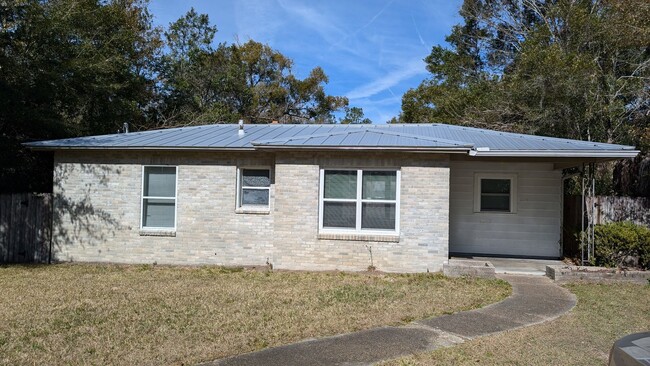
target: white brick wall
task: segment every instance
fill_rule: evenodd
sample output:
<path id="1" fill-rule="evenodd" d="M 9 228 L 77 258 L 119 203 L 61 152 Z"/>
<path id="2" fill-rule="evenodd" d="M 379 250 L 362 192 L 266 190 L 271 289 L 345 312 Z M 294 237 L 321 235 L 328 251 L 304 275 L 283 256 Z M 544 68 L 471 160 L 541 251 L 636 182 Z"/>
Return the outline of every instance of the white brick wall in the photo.
<path id="1" fill-rule="evenodd" d="M 449 235 L 449 158 L 445 155 L 383 153 L 375 154 L 266 153 L 252 152 L 232 153 L 210 152 L 62 152 L 55 154 L 55 206 L 57 214 L 55 234 L 55 255 L 58 260 L 135 263 L 249 265 L 264 265 L 268 259 L 277 268 L 323 270 L 365 270 L 370 264 L 368 246 L 372 248 L 375 268 L 385 271 L 412 272 L 441 270 L 443 261 L 447 259 Z M 352 167 L 359 168 L 388 167 L 401 169 L 400 242 L 389 241 L 341 240 L 318 236 L 319 167 Z M 141 199 L 142 165 L 178 165 L 177 227 L 175 236 L 142 236 L 139 228 Z M 271 209 L 269 215 L 235 213 L 237 166 L 271 166 L 275 172 L 271 188 Z"/>

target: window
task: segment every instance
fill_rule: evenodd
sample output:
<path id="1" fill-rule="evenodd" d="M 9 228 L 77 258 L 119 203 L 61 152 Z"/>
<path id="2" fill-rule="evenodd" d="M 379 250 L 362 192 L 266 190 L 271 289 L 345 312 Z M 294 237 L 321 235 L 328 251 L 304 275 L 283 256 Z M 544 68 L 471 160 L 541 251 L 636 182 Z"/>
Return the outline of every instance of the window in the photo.
<path id="1" fill-rule="evenodd" d="M 142 228 L 175 228 L 176 224 L 176 182 L 177 168 L 165 166 L 144 166 L 143 171 L 142 202 Z"/>
<path id="2" fill-rule="evenodd" d="M 393 170 L 321 170 L 321 176 L 320 229 L 329 230 L 364 232 L 375 232 L 394 233 L 398 231 L 399 171 Z"/>
<path id="3" fill-rule="evenodd" d="M 475 175 L 475 212 L 491 212 L 512 213 L 516 212 L 516 175 L 512 174 L 494 174 L 483 173 Z"/>
<path id="4" fill-rule="evenodd" d="M 247 208 L 267 210 L 269 209 L 271 178 L 271 173 L 270 169 L 255 169 L 243 168 L 239 170 L 238 189 L 237 206 L 240 208 Z"/>

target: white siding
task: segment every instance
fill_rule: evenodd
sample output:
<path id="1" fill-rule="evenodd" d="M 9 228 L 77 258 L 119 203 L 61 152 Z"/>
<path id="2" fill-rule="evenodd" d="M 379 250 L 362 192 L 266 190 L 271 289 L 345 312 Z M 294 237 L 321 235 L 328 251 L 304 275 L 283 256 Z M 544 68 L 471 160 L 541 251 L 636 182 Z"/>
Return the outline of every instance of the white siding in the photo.
<path id="1" fill-rule="evenodd" d="M 462 161 L 451 161 L 450 166 L 450 252 L 461 253 L 525 256 L 560 257 L 561 172 L 553 170 L 553 163 L 474 162 Z M 517 173 L 517 213 L 474 212 L 474 173 Z"/>

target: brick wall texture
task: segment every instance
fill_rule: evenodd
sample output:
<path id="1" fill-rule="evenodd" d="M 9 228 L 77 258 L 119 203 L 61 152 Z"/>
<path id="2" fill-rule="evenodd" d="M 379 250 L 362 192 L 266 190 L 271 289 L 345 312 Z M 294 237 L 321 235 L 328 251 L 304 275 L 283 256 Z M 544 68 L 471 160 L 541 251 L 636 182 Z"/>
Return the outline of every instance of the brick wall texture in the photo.
<path id="1" fill-rule="evenodd" d="M 372 264 L 379 270 L 393 272 L 439 271 L 448 256 L 449 228 L 449 155 L 440 154 L 374 153 L 334 153 L 192 152 L 60 151 L 55 154 L 54 192 L 55 220 L 54 256 L 59 261 L 178 264 L 200 265 L 205 264 L 245 266 L 263 266 L 270 262 L 276 269 L 311 270 L 339 270 L 362 271 Z M 319 177 L 321 168 L 395 168 L 401 171 L 399 237 L 351 235 L 335 235 L 319 233 Z M 177 230 L 147 234 L 140 229 L 142 200 L 141 193 L 143 168 L 147 165 L 177 165 Z M 236 212 L 237 168 L 266 166 L 272 169 L 270 211 L 265 214 Z"/>

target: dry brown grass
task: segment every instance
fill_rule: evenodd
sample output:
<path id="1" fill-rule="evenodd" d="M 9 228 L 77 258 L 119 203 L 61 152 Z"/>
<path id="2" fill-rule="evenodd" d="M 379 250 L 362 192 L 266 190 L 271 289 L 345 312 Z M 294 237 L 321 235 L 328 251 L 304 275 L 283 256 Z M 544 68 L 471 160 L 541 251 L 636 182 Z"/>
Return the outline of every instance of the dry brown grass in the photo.
<path id="1" fill-rule="evenodd" d="M 516 365 L 606 365 L 610 348 L 616 340 L 627 334 L 650 330 L 650 285 L 618 284 L 614 285 L 594 284 L 573 284 L 566 287 L 578 296 L 578 305 L 568 314 L 548 323 L 477 339 L 452 348 L 440 349 L 430 353 L 424 353 L 385 363 L 387 365 Z"/>
<path id="2" fill-rule="evenodd" d="M 60 264 L 49 266 L 0 266 L 0 362 L 6 364 L 123 364 L 190 364 L 291 342 L 310 337 L 318 337 L 383 325 L 404 323 L 415 319 L 474 308 L 498 301 L 509 295 L 510 286 L 499 280 L 448 279 L 438 275 L 403 275 L 335 273 L 236 271 L 215 267 L 188 268 L 180 267 Z"/>

